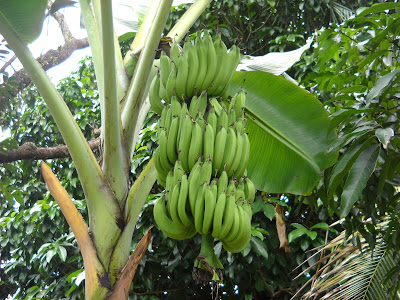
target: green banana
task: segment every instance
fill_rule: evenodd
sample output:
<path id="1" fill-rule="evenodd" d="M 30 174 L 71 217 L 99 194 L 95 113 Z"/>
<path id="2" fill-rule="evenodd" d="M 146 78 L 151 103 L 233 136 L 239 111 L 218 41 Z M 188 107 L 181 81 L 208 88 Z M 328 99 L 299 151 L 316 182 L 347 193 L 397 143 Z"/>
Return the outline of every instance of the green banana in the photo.
<path id="1" fill-rule="evenodd" d="M 254 183 L 247 177 L 246 176 L 244 183 L 244 191 L 246 200 L 250 203 L 250 204 L 254 202 L 256 189 L 255 188 Z"/>
<path id="2" fill-rule="evenodd" d="M 200 95 L 198 98 L 198 110 L 200 113 L 200 117 L 203 118 L 204 114 L 205 114 L 208 102 L 207 93 L 207 92 L 205 89 Z"/>
<path id="3" fill-rule="evenodd" d="M 200 189 L 201 183 L 200 179 L 202 166 L 203 164 L 201 160 L 199 159 L 193 167 L 189 174 L 188 181 L 189 188 L 188 192 L 188 196 L 190 205 L 191 210 L 193 216 L 194 214 L 196 197 Z"/>
<path id="4" fill-rule="evenodd" d="M 189 149 L 191 141 L 193 124 L 192 120 L 189 114 L 186 114 L 184 122 L 179 140 L 179 152 L 178 156 L 182 164 L 183 169 L 187 172 L 189 172 L 190 171 L 188 161 Z"/>
<path id="5" fill-rule="evenodd" d="M 182 107 L 181 103 L 179 101 L 175 95 L 171 97 L 171 106 L 170 104 L 171 116 L 174 117 L 179 117 Z"/>
<path id="6" fill-rule="evenodd" d="M 227 236 L 231 229 L 233 224 L 235 213 L 236 208 L 235 199 L 235 195 L 236 194 L 232 193 L 231 194 L 227 194 L 227 196 L 224 211 L 222 224 L 220 233 L 218 239 L 222 240 Z"/>
<path id="7" fill-rule="evenodd" d="M 166 130 L 162 130 L 160 135 L 159 138 L 159 152 L 160 162 L 163 168 L 166 172 L 166 175 L 168 172 L 173 166 L 169 160 L 167 154 L 167 139 Z"/>
<path id="8" fill-rule="evenodd" d="M 176 94 L 181 103 L 182 102 L 185 101 L 186 96 L 186 82 L 188 74 L 188 60 L 187 55 L 184 54 L 179 56 L 179 58 L 177 66 L 176 87 Z"/>
<path id="9" fill-rule="evenodd" d="M 227 50 L 226 46 L 222 41 L 221 39 L 218 39 L 214 44 L 215 49 L 217 58 L 217 67 L 212 81 L 213 85 L 210 87 L 208 91 L 209 95 L 219 95 L 215 92 L 221 85 L 225 86 L 223 82 L 223 78 L 227 76 L 224 74 L 230 71 L 230 69 L 227 64 L 228 58 Z"/>
<path id="10" fill-rule="evenodd" d="M 150 104 L 153 110 L 159 115 L 161 115 L 163 110 L 164 106 L 159 95 L 160 80 L 160 74 L 158 73 L 153 79 L 149 89 L 149 98 Z"/>
<path id="11" fill-rule="evenodd" d="M 167 210 L 165 206 L 165 201 L 163 197 L 160 197 L 157 201 L 154 207 L 154 218 L 157 225 L 161 230 L 163 232 L 169 237 L 174 239 L 179 240 L 187 239 L 192 237 L 197 233 L 193 226 L 192 227 L 188 227 L 181 225 L 176 224 L 169 218 Z"/>
<path id="12" fill-rule="evenodd" d="M 218 133 L 217 132 L 217 115 L 214 107 L 211 107 L 211 108 L 208 113 L 207 119 L 207 123 L 210 124 L 213 129 L 214 134 Z M 219 131 L 219 128 L 218 129 Z"/>
<path id="13" fill-rule="evenodd" d="M 237 119 L 235 110 L 233 108 L 228 111 L 228 124 L 229 126 L 233 125 L 236 121 Z"/>
<path id="14" fill-rule="evenodd" d="M 214 97 L 209 100 L 210 101 L 210 105 L 214 108 L 217 116 L 218 117 L 220 116 L 223 108 L 222 106 L 216 97 Z"/>
<path id="15" fill-rule="evenodd" d="M 214 153 L 213 160 L 213 169 L 216 173 L 218 169 L 218 171 L 221 172 L 223 171 L 223 158 L 225 150 L 225 148 L 227 133 L 226 129 L 223 126 L 218 132 L 215 139 Z"/>
<path id="16" fill-rule="evenodd" d="M 202 232 L 204 234 L 208 234 L 210 229 L 213 222 L 214 213 L 216 204 L 216 195 L 215 195 L 210 186 L 210 188 L 206 190 L 204 198 L 205 205 L 204 212 L 204 216 Z"/>
<path id="17" fill-rule="evenodd" d="M 251 237 L 251 218 L 245 211 L 242 207 L 238 207 L 240 214 L 241 224 L 240 229 L 236 237 L 231 241 L 227 242 L 227 240 L 223 241 L 223 245 L 225 249 L 226 250 L 233 253 L 237 253 L 245 249 L 250 241 Z"/>
<path id="18" fill-rule="evenodd" d="M 245 129 L 245 119 L 243 117 L 239 117 L 235 123 L 235 127 L 238 134 L 243 134 Z"/>
<path id="19" fill-rule="evenodd" d="M 218 187 L 217 194 L 219 195 L 227 192 L 228 182 L 229 184 L 229 179 L 226 171 L 224 170 L 220 175 L 218 179 Z"/>
<path id="20" fill-rule="evenodd" d="M 181 187 L 181 182 L 178 182 L 173 189 L 173 190 L 170 196 L 170 200 L 169 213 L 173 222 L 176 224 L 180 225 L 184 225 L 183 224 L 180 219 L 178 213 L 178 204 Z"/>
<path id="21" fill-rule="evenodd" d="M 236 132 L 236 147 L 235 156 L 232 162 L 232 163 L 227 170 L 228 175 L 229 177 L 233 176 L 234 173 L 238 167 L 241 161 L 243 153 L 243 149 L 244 139 L 243 135 Z"/>
<path id="22" fill-rule="evenodd" d="M 226 197 L 227 199 L 225 192 L 223 192 L 219 194 L 215 207 L 215 209 L 213 219 L 213 225 L 212 236 L 215 238 L 219 238 L 221 231 L 223 218 L 225 210 L 226 202 Z"/>
<path id="23" fill-rule="evenodd" d="M 161 164 L 160 157 L 160 153 L 159 155 L 160 150 L 159 147 L 155 150 L 154 154 L 155 158 L 155 167 L 157 171 L 158 175 L 157 179 L 162 186 L 165 187 L 166 185 L 166 178 L 168 174 L 168 170 L 165 170 Z"/>
<path id="24" fill-rule="evenodd" d="M 195 88 L 196 94 L 200 94 L 202 92 L 201 88 L 207 73 L 207 54 L 205 45 L 203 40 L 200 36 L 200 34 L 198 34 L 196 38 L 195 44 L 195 48 L 197 51 L 198 56 L 199 60 L 199 67 L 197 76 L 194 88 Z"/>
<path id="25" fill-rule="evenodd" d="M 226 193 L 229 195 L 233 193 L 234 195 L 236 192 L 236 182 L 235 178 L 231 178 L 230 182 L 229 180 L 229 185 L 228 185 Z"/>
<path id="26" fill-rule="evenodd" d="M 169 58 L 163 50 L 160 57 L 160 73 L 161 79 L 160 83 L 165 87 L 167 83 L 169 74 L 170 74 L 171 68 L 171 63 Z"/>
<path id="27" fill-rule="evenodd" d="M 229 168 L 232 164 L 235 155 L 236 147 L 236 134 L 233 128 L 234 127 L 228 127 L 227 138 L 226 136 L 225 152 L 223 158 L 223 165 L 222 165 L 224 170 Z"/>
<path id="28" fill-rule="evenodd" d="M 191 100 L 189 107 L 189 114 L 190 114 L 192 118 L 194 118 L 196 117 L 199 106 L 198 96 L 194 95 Z"/>
<path id="29" fill-rule="evenodd" d="M 243 156 L 235 172 L 234 176 L 237 178 L 241 177 L 243 174 L 247 166 L 248 161 L 250 152 L 250 143 L 248 137 L 246 133 L 244 133 L 243 136 L 243 141 L 244 141 L 243 145 L 242 156 Z"/>
<path id="30" fill-rule="evenodd" d="M 186 174 L 185 171 L 184 171 L 181 163 L 180 160 L 177 160 L 175 163 L 173 171 L 173 187 L 179 182 L 184 174 Z M 171 191 L 172 193 L 172 190 Z"/>
<path id="31" fill-rule="evenodd" d="M 164 127 L 167 132 L 170 130 L 170 126 L 172 121 L 172 110 L 170 109 L 169 108 L 166 112 L 165 122 L 165 126 Z"/>
<path id="32" fill-rule="evenodd" d="M 215 134 L 213 129 L 211 125 L 208 123 L 205 127 L 204 137 L 203 148 L 203 156 L 206 157 L 211 157 L 211 161 L 213 158 L 214 152 L 214 148 Z"/>
<path id="33" fill-rule="evenodd" d="M 211 158 L 205 158 L 205 160 L 202 166 L 201 171 L 200 180 L 200 184 L 203 184 L 205 181 L 208 185 L 210 182 L 211 178 L 213 169 L 212 166 L 212 162 Z"/>
<path id="34" fill-rule="evenodd" d="M 241 224 L 241 220 L 242 216 L 239 210 L 239 208 L 235 203 L 234 210 L 234 216 L 232 225 L 228 234 L 223 238 L 221 238 L 222 243 L 223 242 L 227 242 L 231 241 L 236 238 L 237 235 L 240 229 Z"/>
<path id="35" fill-rule="evenodd" d="M 187 214 L 186 210 L 188 195 L 188 187 L 189 189 L 188 183 L 188 179 L 186 175 L 183 175 L 181 179 L 181 185 L 178 202 L 178 215 L 182 223 L 186 226 L 193 226 L 193 222 Z"/>
<path id="36" fill-rule="evenodd" d="M 180 53 L 180 50 L 178 45 L 177 42 L 174 41 L 171 47 L 170 52 L 170 57 L 171 61 L 173 61 L 176 65 L 178 62 L 179 57 Z"/>
<path id="37" fill-rule="evenodd" d="M 214 89 L 214 94 L 223 94 L 225 89 L 229 86 L 230 81 L 234 74 L 240 59 L 240 51 L 238 47 L 234 46 L 233 46 L 228 53 L 226 61 L 227 71 L 221 79 L 221 84 L 217 86 L 215 90 Z"/>
<path id="38" fill-rule="evenodd" d="M 242 90 L 235 95 L 236 100 L 234 105 L 234 109 L 237 117 L 242 116 L 243 116 L 243 111 L 245 106 L 246 98 L 245 90 L 241 89 Z"/>
<path id="39" fill-rule="evenodd" d="M 201 154 L 202 154 L 203 142 L 203 132 L 198 122 L 195 122 L 192 131 L 192 135 L 189 149 L 188 158 L 188 164 L 189 170 L 191 170 Z"/>
<path id="40" fill-rule="evenodd" d="M 217 65 L 217 57 L 215 49 L 210 35 L 208 34 L 209 33 L 205 34 L 205 43 L 207 55 L 207 72 L 200 90 L 203 90 L 208 89 L 212 82 L 216 71 Z"/>
<path id="41" fill-rule="evenodd" d="M 226 110 L 226 109 L 222 108 L 224 109 L 222 109 L 217 121 L 217 129 L 221 129 L 219 128 L 224 127 L 226 130 L 228 127 L 228 114 Z"/>
<path id="42" fill-rule="evenodd" d="M 208 188 L 208 187 L 207 183 L 203 183 L 200 189 L 196 198 L 195 207 L 195 213 L 194 217 L 195 223 L 195 227 L 197 232 L 202 233 L 204 216 L 205 198 L 205 193 Z"/>
<path id="43" fill-rule="evenodd" d="M 171 103 L 171 99 L 173 95 L 176 95 L 176 84 L 177 70 L 175 66 L 174 65 L 171 69 L 166 86 L 165 85 L 166 94 L 165 92 L 166 98 L 164 99 L 167 103 Z"/>
<path id="44" fill-rule="evenodd" d="M 163 128 L 165 128 L 165 122 L 168 110 L 169 110 L 169 107 L 168 106 L 164 106 L 161 114 L 161 117 L 158 122 L 158 129 Z"/>
<path id="45" fill-rule="evenodd" d="M 179 118 L 175 116 L 174 116 L 170 126 L 170 128 L 167 139 L 167 154 L 168 158 L 171 163 L 175 163 L 178 157 L 177 154 L 176 148 L 178 131 L 179 129 Z"/>
<path id="46" fill-rule="evenodd" d="M 179 150 L 180 140 L 181 134 L 185 119 L 185 117 L 188 112 L 188 108 L 186 102 L 182 103 L 182 106 L 179 118 L 180 119 L 179 126 L 177 141 L 177 153 Z"/>
<path id="47" fill-rule="evenodd" d="M 193 45 L 190 42 L 184 43 L 192 45 L 188 48 L 187 52 L 188 54 L 188 73 L 186 81 L 186 94 L 187 98 L 189 98 L 195 94 L 194 89 L 197 77 L 199 70 L 199 60 L 197 52 Z"/>

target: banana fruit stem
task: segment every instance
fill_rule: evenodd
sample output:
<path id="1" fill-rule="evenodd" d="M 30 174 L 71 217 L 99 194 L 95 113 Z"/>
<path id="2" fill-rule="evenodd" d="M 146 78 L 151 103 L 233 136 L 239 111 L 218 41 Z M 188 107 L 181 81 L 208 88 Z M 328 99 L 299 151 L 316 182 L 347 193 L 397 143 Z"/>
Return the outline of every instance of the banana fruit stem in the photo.
<path id="1" fill-rule="evenodd" d="M 221 269 L 223 269 L 223 265 L 219 260 L 214 252 L 214 239 L 210 234 L 202 235 L 202 241 L 200 253 L 196 260 L 195 264 L 195 268 L 201 269 L 207 271 L 207 273 L 211 273 L 213 282 L 219 282 L 223 280 L 222 275 Z"/>

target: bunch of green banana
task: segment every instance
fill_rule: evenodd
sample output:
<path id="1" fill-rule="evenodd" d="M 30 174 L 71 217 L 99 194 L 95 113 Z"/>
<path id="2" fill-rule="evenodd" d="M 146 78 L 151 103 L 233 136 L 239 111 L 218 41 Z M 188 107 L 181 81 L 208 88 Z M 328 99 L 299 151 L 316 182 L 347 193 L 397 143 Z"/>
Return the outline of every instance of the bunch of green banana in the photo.
<path id="1" fill-rule="evenodd" d="M 158 181 L 165 189 L 163 196 L 158 199 L 154 208 L 154 216 L 156 224 L 168 237 L 179 240 L 190 238 L 198 232 L 203 236 L 201 254 L 197 259 L 195 266 L 208 271 L 223 268 L 213 251 L 214 238 L 219 239 L 227 251 L 240 253 L 248 244 L 251 237 L 251 204 L 254 200 L 255 186 L 246 175 L 246 171 L 250 150 L 249 138 L 245 132 L 246 122 L 244 115 L 246 95 L 243 89 L 232 97 L 228 96 L 228 86 L 238 63 L 240 52 L 235 46 L 228 52 L 225 45 L 219 38 L 213 43 L 208 33 L 201 38 L 199 34 L 193 42 L 185 42 L 182 53 L 176 43 L 172 45 L 169 58 L 164 52 L 160 58 L 160 71 L 152 82 L 149 93 L 151 106 L 160 116 L 157 128 L 159 146 L 155 152 L 155 166 L 158 172 Z M 214 271 L 212 280 L 219 277 Z"/>
<path id="2" fill-rule="evenodd" d="M 151 84 L 149 95 L 150 104 L 156 113 L 161 114 L 164 105 L 170 104 L 174 95 L 180 102 L 190 101 L 194 95 L 200 95 L 203 91 L 207 90 L 208 95 L 221 96 L 225 98 L 227 93 L 229 84 L 235 71 L 240 59 L 240 50 L 234 45 L 228 53 L 226 46 L 219 37 L 214 43 L 207 32 L 202 38 L 199 33 L 194 41 L 184 42 L 183 51 L 182 53 L 176 43 L 172 45 L 169 58 L 163 51 L 160 58 L 160 72 L 156 75 Z"/>

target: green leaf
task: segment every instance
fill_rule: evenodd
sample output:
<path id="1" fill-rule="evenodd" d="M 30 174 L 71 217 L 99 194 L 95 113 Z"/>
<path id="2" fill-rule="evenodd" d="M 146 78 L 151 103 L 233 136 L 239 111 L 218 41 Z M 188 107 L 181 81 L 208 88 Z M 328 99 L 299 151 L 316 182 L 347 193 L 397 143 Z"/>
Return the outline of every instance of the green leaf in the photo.
<path id="1" fill-rule="evenodd" d="M 324 230 L 328 229 L 329 225 L 326 223 L 319 223 L 317 224 L 316 224 L 310 227 L 310 229 L 324 229 Z"/>
<path id="2" fill-rule="evenodd" d="M 366 101 L 367 105 L 371 103 L 372 100 L 380 96 L 385 89 L 389 86 L 390 86 L 391 82 L 395 79 L 397 75 L 400 71 L 400 69 L 396 69 L 378 79 L 374 86 L 368 94 L 366 98 Z"/>
<path id="3" fill-rule="evenodd" d="M 269 257 L 266 245 L 261 240 L 256 237 L 252 237 L 251 240 L 251 246 L 255 253 L 262 256 L 267 260 L 268 260 L 268 256 Z"/>
<path id="4" fill-rule="evenodd" d="M 268 219 L 272 221 L 275 216 L 275 207 L 271 204 L 268 203 L 264 204 L 264 214 Z"/>
<path id="5" fill-rule="evenodd" d="M 379 153 L 380 149 L 379 145 L 374 144 L 362 152 L 357 159 L 351 169 L 341 196 L 341 206 L 339 215 L 342 219 L 347 216 L 355 202 L 357 201 L 366 185 L 371 175 L 375 168 Z"/>
<path id="6" fill-rule="evenodd" d="M 332 197 L 338 186 L 342 180 L 346 175 L 355 161 L 362 151 L 366 149 L 370 144 L 374 140 L 370 139 L 365 142 L 353 145 L 347 152 L 343 155 L 335 166 L 330 177 L 328 187 L 328 198 Z"/>
<path id="7" fill-rule="evenodd" d="M 389 128 L 380 128 L 375 131 L 375 134 L 380 142 L 382 143 L 384 149 L 388 149 L 387 148 L 390 141 L 394 136 L 394 132 L 393 129 L 388 127 Z"/>
<path id="8" fill-rule="evenodd" d="M 27 1 L 23 0 L 15 0 L 11 1 L 7 0 L 0 0 L 0 13 L 7 21 L 18 35 L 24 42 L 29 43 L 35 40 L 39 35 L 42 29 L 43 21 L 45 17 L 45 12 L 47 4 L 47 0 L 31 0 Z"/>
<path id="9" fill-rule="evenodd" d="M 308 233 L 308 231 L 307 229 L 303 227 L 304 228 L 299 228 L 292 231 L 288 234 L 288 242 L 290 243 L 294 241 L 296 239 Z"/>
<path id="10" fill-rule="evenodd" d="M 256 237 L 260 239 L 262 242 L 264 239 L 264 237 L 262 233 L 257 229 L 251 229 L 251 235 Z"/>
<path id="11" fill-rule="evenodd" d="M 58 246 L 57 248 L 57 252 L 60 258 L 63 262 L 65 262 L 67 257 L 67 253 L 66 249 L 62 246 Z"/>
<path id="12" fill-rule="evenodd" d="M 315 98 L 302 89 L 285 79 L 263 72 L 235 72 L 231 86 L 231 95 L 239 91 L 243 85 L 247 93 L 246 109 L 247 125 L 251 147 L 248 168 L 248 175 L 252 180 L 258 190 L 275 193 L 309 194 L 320 179 L 322 170 L 332 165 L 337 160 L 337 152 L 327 152 L 329 146 L 336 138 L 335 132 L 329 130 L 329 121 L 328 114 L 321 103 Z"/>
<path id="13" fill-rule="evenodd" d="M 359 16 L 363 16 L 374 13 L 381 12 L 386 10 L 398 8 L 400 7 L 400 3 L 377 3 L 362 11 L 357 17 Z"/>

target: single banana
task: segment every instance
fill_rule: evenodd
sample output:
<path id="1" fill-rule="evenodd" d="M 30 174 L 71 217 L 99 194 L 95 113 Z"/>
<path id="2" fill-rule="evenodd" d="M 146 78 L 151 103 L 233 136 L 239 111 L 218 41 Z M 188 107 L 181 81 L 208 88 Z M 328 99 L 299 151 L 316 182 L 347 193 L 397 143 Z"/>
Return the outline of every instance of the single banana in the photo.
<path id="1" fill-rule="evenodd" d="M 207 119 L 207 123 L 210 124 L 213 129 L 214 134 L 218 133 L 217 132 L 217 116 L 214 107 L 211 107 L 211 108 L 208 113 Z"/>
<path id="2" fill-rule="evenodd" d="M 220 175 L 218 179 L 218 187 L 217 194 L 219 195 L 227 192 L 228 182 L 229 184 L 229 179 L 226 171 L 224 170 Z"/>
<path id="3" fill-rule="evenodd" d="M 224 170 L 229 168 L 232 164 L 235 155 L 236 147 L 236 134 L 232 126 L 228 127 L 228 131 L 226 141 L 225 148 L 225 152 L 223 158 L 223 163 L 222 167 Z"/>
<path id="4" fill-rule="evenodd" d="M 165 126 L 164 127 L 167 132 L 170 130 L 170 126 L 172 121 L 172 110 L 170 109 L 169 108 L 166 112 L 165 122 Z"/>
<path id="5" fill-rule="evenodd" d="M 171 47 L 170 52 L 170 57 L 171 61 L 173 61 L 176 65 L 178 62 L 179 57 L 180 53 L 180 50 L 178 44 L 174 41 Z"/>
<path id="6" fill-rule="evenodd" d="M 234 219 L 236 207 L 235 200 L 235 195 L 233 192 L 229 194 L 227 194 L 226 202 L 224 210 L 223 219 L 220 233 L 218 239 L 223 240 L 227 235 L 230 232 Z"/>
<path id="7" fill-rule="evenodd" d="M 226 110 L 226 109 L 222 108 L 224 109 L 222 109 L 217 121 L 217 129 L 221 129 L 219 128 L 224 127 L 226 130 L 228 127 L 228 114 Z"/>
<path id="8" fill-rule="evenodd" d="M 195 94 L 194 89 L 197 77 L 199 70 L 199 60 L 197 52 L 194 45 L 191 44 L 191 42 L 184 43 L 190 45 L 187 50 L 188 56 L 188 73 L 186 81 L 186 94 L 187 98 L 189 98 Z M 185 52 L 185 47 L 184 50 Z"/>
<path id="9" fill-rule="evenodd" d="M 188 158 L 191 139 L 192 137 L 192 133 L 193 123 L 191 118 L 189 114 L 186 114 L 185 119 L 179 140 L 179 152 L 178 156 L 182 164 L 183 168 L 186 172 L 190 171 L 188 162 Z"/>
<path id="10" fill-rule="evenodd" d="M 155 150 L 154 154 L 155 158 L 155 167 L 157 171 L 158 175 L 157 179 L 161 186 L 162 185 L 164 188 L 166 185 L 166 178 L 168 174 L 168 170 L 165 170 L 162 165 L 160 159 L 160 153 L 159 155 L 160 150 L 159 147 Z"/>
<path id="11" fill-rule="evenodd" d="M 205 198 L 205 193 L 208 188 L 208 187 L 207 183 L 203 183 L 201 187 L 196 198 L 195 207 L 195 216 L 194 214 L 195 227 L 197 232 L 202 233 L 204 216 Z"/>
<path id="12" fill-rule="evenodd" d="M 195 204 L 196 198 L 198 193 L 200 189 L 201 184 L 200 179 L 202 166 L 203 164 L 201 159 L 199 159 L 193 167 L 191 171 L 190 172 L 188 179 L 189 190 L 188 191 L 188 195 L 190 206 L 191 211 L 193 216 L 194 216 Z"/>
<path id="13" fill-rule="evenodd" d="M 212 162 L 211 158 L 205 158 L 205 160 L 202 166 L 201 171 L 200 180 L 200 184 L 203 184 L 205 181 L 208 185 L 210 182 L 211 178 L 213 169 L 212 166 Z"/>
<path id="14" fill-rule="evenodd" d="M 160 162 L 163 168 L 166 172 L 166 176 L 167 175 L 169 171 L 173 166 L 169 160 L 167 154 L 167 138 L 166 131 L 164 130 L 162 130 L 160 135 L 159 138 L 159 152 Z"/>
<path id="15" fill-rule="evenodd" d="M 223 108 L 222 106 L 216 97 L 214 97 L 209 100 L 212 107 L 214 107 L 217 117 L 219 117 L 221 114 Z"/>
<path id="16" fill-rule="evenodd" d="M 222 172 L 223 168 L 223 158 L 225 150 L 225 148 L 227 133 L 226 129 L 223 126 L 218 132 L 215 139 L 214 153 L 213 160 L 213 169 L 216 173 L 218 169 L 218 171 Z"/>
<path id="17" fill-rule="evenodd" d="M 185 171 L 184 171 L 181 163 L 180 160 L 177 160 L 174 166 L 173 173 L 173 187 L 181 180 L 182 176 L 186 174 Z M 172 188 L 171 191 L 172 193 Z"/>
<path id="18" fill-rule="evenodd" d="M 173 117 L 175 116 L 179 118 L 182 107 L 181 103 L 179 101 L 175 95 L 171 97 L 171 107 L 170 105 L 171 112 L 171 116 Z"/>
<path id="19" fill-rule="evenodd" d="M 176 149 L 177 139 L 179 127 L 179 119 L 177 116 L 173 116 L 173 119 L 171 123 L 170 128 L 167 139 L 167 155 L 170 162 L 174 164 L 176 161 L 178 157 Z"/>
<path id="20" fill-rule="evenodd" d="M 184 225 L 189 227 L 194 225 L 192 220 L 191 219 L 187 214 L 186 210 L 188 195 L 188 190 L 189 188 L 188 183 L 188 179 L 186 175 L 183 175 L 181 179 L 181 185 L 179 197 L 178 202 L 178 215 L 181 221 Z"/>
<path id="21" fill-rule="evenodd" d="M 215 238 L 219 238 L 221 231 L 223 218 L 225 210 L 226 202 L 226 197 L 227 199 L 225 192 L 223 192 L 219 194 L 218 199 L 216 203 L 215 208 L 213 220 L 213 225 L 212 236 Z"/>
<path id="22" fill-rule="evenodd" d="M 243 153 L 243 157 L 240 161 L 240 163 L 237 168 L 234 175 L 236 178 L 240 178 L 243 174 L 247 166 L 250 152 L 250 144 L 249 139 L 246 133 L 243 134 L 243 139 L 244 143 L 242 153 Z"/>
<path id="23" fill-rule="evenodd" d="M 171 66 L 170 60 L 169 58 L 163 50 L 160 57 L 160 67 L 161 83 L 164 87 L 167 85 L 168 77 L 170 73 L 171 69 L 170 70 Z"/>
<path id="24" fill-rule="evenodd" d="M 243 134 L 245 129 L 245 119 L 243 117 L 239 117 L 235 123 L 235 126 L 236 130 L 239 134 Z"/>
<path id="25" fill-rule="evenodd" d="M 216 203 L 216 196 L 212 190 L 211 186 L 205 191 L 204 202 L 205 202 L 204 215 L 203 225 L 202 232 L 204 234 L 208 234 L 210 230 L 211 226 L 213 222 L 214 214 Z"/>
<path id="26" fill-rule="evenodd" d="M 235 156 L 230 166 L 228 166 L 227 172 L 229 177 L 233 176 L 241 161 L 243 153 L 243 149 L 244 139 L 243 135 L 236 132 L 236 147 Z"/>
<path id="27" fill-rule="evenodd" d="M 246 99 L 246 95 L 244 89 L 240 89 L 242 90 L 236 94 L 235 97 L 236 99 L 234 107 L 236 114 L 237 117 L 243 116 L 243 112 L 245 105 Z"/>
<path id="28" fill-rule="evenodd" d="M 208 102 L 207 93 L 207 92 L 205 89 L 200 95 L 198 98 L 198 102 L 199 102 L 198 106 L 198 110 L 200 113 L 200 117 L 203 118 L 204 114 L 205 114 Z"/>
<path id="29" fill-rule="evenodd" d="M 158 122 L 158 129 L 161 128 L 165 128 L 165 122 L 168 110 L 169 110 L 169 107 L 168 106 L 164 106 L 161 114 L 161 117 Z"/>
<path id="30" fill-rule="evenodd" d="M 195 41 L 195 48 L 197 52 L 199 60 L 199 67 L 197 76 L 195 84 L 195 88 L 196 92 L 197 95 L 201 93 L 202 92 L 201 88 L 207 73 L 207 55 L 206 46 L 204 42 L 203 38 L 200 37 L 200 34 L 198 34 Z"/>
<path id="31" fill-rule="evenodd" d="M 160 80 L 160 74 L 158 73 L 154 78 L 150 86 L 149 91 L 149 101 L 152 108 L 158 115 L 161 115 L 163 110 L 164 106 L 159 95 Z"/>
<path id="32" fill-rule="evenodd" d="M 196 117 L 199 106 L 199 101 L 197 96 L 195 95 L 194 95 L 191 100 L 189 107 L 189 114 L 190 114 L 192 118 L 194 118 Z"/>
<path id="33" fill-rule="evenodd" d="M 233 125 L 236 121 L 237 119 L 235 109 L 234 110 L 233 108 L 228 111 L 228 124 L 229 126 Z"/>
<path id="34" fill-rule="evenodd" d="M 177 151 L 178 153 L 179 149 L 181 133 L 184 123 L 186 114 L 188 113 L 188 108 L 186 102 L 185 102 L 181 104 L 183 105 L 182 106 L 179 118 L 180 119 L 179 123 L 179 127 L 177 139 Z"/>
<path id="35" fill-rule="evenodd" d="M 214 148 L 215 134 L 212 126 L 208 123 L 205 127 L 204 137 L 203 148 L 203 156 L 206 157 L 211 157 L 212 160 L 213 158 L 214 152 Z"/>
<path id="36" fill-rule="evenodd" d="M 164 99 L 167 103 L 171 103 L 171 99 L 173 95 L 176 95 L 176 84 L 177 70 L 175 66 L 174 65 L 171 69 L 170 74 L 169 73 L 167 84 L 165 88 L 166 92 L 166 99 Z"/>
<path id="37" fill-rule="evenodd" d="M 246 200 L 247 200 L 250 204 L 254 202 L 255 197 L 255 193 L 256 191 L 254 183 L 247 177 L 246 176 L 244 183 L 244 191 Z"/>
<path id="38" fill-rule="evenodd" d="M 208 89 L 212 82 L 216 71 L 217 65 L 217 58 L 215 49 L 210 35 L 209 36 L 209 33 L 205 34 L 205 42 L 207 57 L 207 72 L 200 90 L 203 90 Z"/>
<path id="39" fill-rule="evenodd" d="M 178 206 L 179 198 L 181 187 L 181 182 L 178 182 L 173 189 L 172 193 L 170 196 L 171 202 L 169 208 L 169 213 L 173 222 L 176 224 L 184 226 L 179 217 L 178 212 Z"/>
<path id="40" fill-rule="evenodd" d="M 186 82 L 188 75 L 188 59 L 187 54 L 184 54 L 179 56 L 179 58 L 177 66 L 176 87 L 176 94 L 178 98 L 179 101 L 181 102 L 185 101 L 186 95 Z"/>
<path id="41" fill-rule="evenodd" d="M 169 192 L 172 192 L 174 185 L 174 173 L 171 169 L 171 171 L 169 171 L 166 177 L 166 187 L 165 185 L 166 193 L 166 200 L 169 201 Z"/>
<path id="42" fill-rule="evenodd" d="M 188 158 L 188 165 L 190 171 L 199 157 L 202 153 L 203 143 L 203 132 L 198 122 L 195 122 L 192 131 L 192 135 L 189 149 Z"/>
<path id="43" fill-rule="evenodd" d="M 157 201 L 154 207 L 154 219 L 157 225 L 161 230 L 165 234 L 170 238 L 174 239 L 179 240 L 187 239 L 192 237 L 197 233 L 193 226 L 191 227 L 186 227 L 182 225 L 175 224 L 170 218 L 168 214 L 167 210 L 165 206 L 165 199 L 161 196 Z"/>

